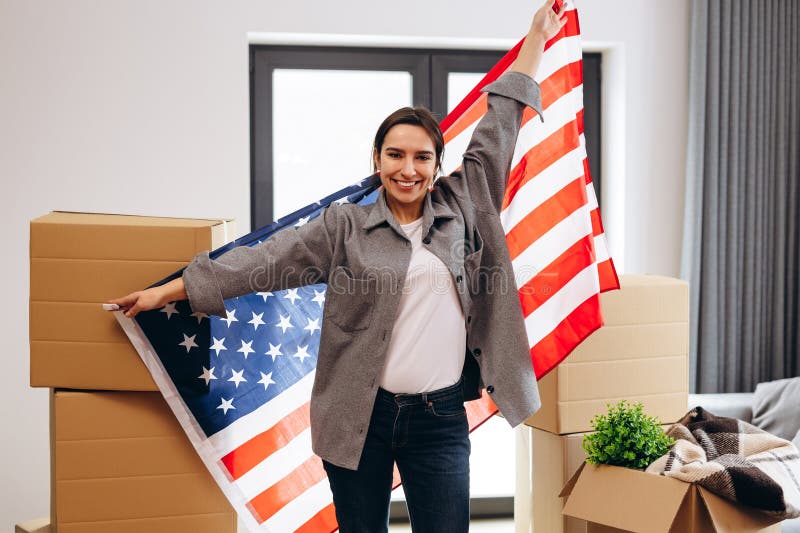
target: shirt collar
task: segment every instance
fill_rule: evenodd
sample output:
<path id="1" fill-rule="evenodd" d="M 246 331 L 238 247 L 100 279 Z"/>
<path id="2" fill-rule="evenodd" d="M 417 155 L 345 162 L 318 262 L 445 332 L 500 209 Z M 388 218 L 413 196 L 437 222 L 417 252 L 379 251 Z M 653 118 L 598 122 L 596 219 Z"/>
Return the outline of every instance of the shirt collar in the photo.
<path id="1" fill-rule="evenodd" d="M 373 205 L 364 226 L 366 232 L 384 223 L 388 224 L 400 235 L 405 235 L 389 208 L 385 198 L 386 192 L 382 186 L 377 200 Z M 435 220 L 440 219 L 448 219 L 455 218 L 456 214 L 445 204 L 440 202 L 433 203 L 430 191 L 425 196 L 423 203 L 423 235 L 427 235 Z"/>

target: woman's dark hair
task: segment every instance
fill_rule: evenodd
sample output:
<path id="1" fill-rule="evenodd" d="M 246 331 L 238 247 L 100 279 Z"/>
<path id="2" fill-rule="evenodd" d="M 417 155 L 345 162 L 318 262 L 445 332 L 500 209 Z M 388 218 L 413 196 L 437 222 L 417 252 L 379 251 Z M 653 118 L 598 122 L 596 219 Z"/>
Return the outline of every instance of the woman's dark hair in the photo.
<path id="1" fill-rule="evenodd" d="M 419 126 L 426 130 L 434 144 L 436 157 L 436 174 L 440 170 L 444 149 L 444 140 L 442 132 L 436 119 L 429 110 L 420 106 L 415 107 L 404 107 L 399 109 L 391 114 L 382 122 L 377 131 L 373 146 L 374 151 L 380 155 L 385 137 L 390 129 L 399 124 L 407 124 Z M 373 170 L 376 170 L 374 162 L 373 158 Z"/>

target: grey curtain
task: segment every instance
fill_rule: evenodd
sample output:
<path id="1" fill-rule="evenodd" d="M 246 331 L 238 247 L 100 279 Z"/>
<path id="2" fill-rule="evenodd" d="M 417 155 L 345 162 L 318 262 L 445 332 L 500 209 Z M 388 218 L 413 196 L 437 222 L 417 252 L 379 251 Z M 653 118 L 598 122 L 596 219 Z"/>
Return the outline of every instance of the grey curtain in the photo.
<path id="1" fill-rule="evenodd" d="M 689 281 L 691 298 L 690 389 L 696 392 L 752 391 L 758 382 L 800 375 L 800 360 L 798 299 L 800 258 L 800 213 L 798 200 L 800 175 L 800 0 L 693 0 L 691 12 L 690 79 L 686 196 L 682 265 L 682 276 Z"/>

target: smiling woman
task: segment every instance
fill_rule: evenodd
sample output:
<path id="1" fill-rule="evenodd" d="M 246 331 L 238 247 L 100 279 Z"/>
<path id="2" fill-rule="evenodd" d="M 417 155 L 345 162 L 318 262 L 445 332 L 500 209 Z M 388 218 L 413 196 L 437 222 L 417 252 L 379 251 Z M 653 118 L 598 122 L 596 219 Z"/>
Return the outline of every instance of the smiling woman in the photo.
<path id="1" fill-rule="evenodd" d="M 406 107 L 396 111 L 386 118 L 378 129 L 373 147 L 374 169 L 380 173 L 381 180 L 386 192 L 386 199 L 390 209 L 399 223 L 404 224 L 412 222 L 422 216 L 422 207 L 423 201 L 441 165 L 444 146 L 443 135 L 435 119 L 427 109 L 419 107 L 414 108 Z"/>
<path id="2" fill-rule="evenodd" d="M 344 533 L 387 532 L 394 464 L 402 477 L 413 531 L 463 533 L 469 530 L 469 429 L 464 402 L 479 398 L 484 388 L 512 427 L 531 415 L 540 405 L 520 301 L 517 294 L 509 252 L 499 213 L 525 106 L 541 113 L 540 87 L 533 79 L 541 60 L 544 44 L 564 26 L 563 5 L 549 0 L 536 12 L 528 35 L 509 71 L 482 89 L 487 95 L 487 111 L 476 127 L 458 170 L 432 184 L 441 166 L 444 140 L 434 117 L 422 108 L 403 108 L 388 116 L 379 127 L 373 148 L 373 162 L 383 186 L 374 205 L 334 204 L 304 225 L 276 233 L 256 246 L 239 246 L 212 260 L 206 252 L 195 257 L 178 280 L 115 300 L 128 317 L 188 296 L 192 311 L 225 315 L 224 300 L 253 292 L 289 289 L 311 282 L 328 283 L 310 411 L 312 445 L 327 473 L 340 530 Z M 486 272 L 494 273 L 491 281 L 484 279 Z"/>

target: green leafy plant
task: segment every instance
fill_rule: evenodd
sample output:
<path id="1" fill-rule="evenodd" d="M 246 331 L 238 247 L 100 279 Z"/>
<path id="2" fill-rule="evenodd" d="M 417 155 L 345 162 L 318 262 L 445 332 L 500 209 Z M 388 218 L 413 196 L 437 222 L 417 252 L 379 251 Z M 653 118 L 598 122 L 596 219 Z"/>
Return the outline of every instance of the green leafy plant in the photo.
<path id="1" fill-rule="evenodd" d="M 633 405 L 624 400 L 613 406 L 608 403 L 609 411 L 604 415 L 597 415 L 592 419 L 591 424 L 595 432 L 584 436 L 582 446 L 588 455 L 587 462 L 594 464 L 606 464 L 638 469 L 643 469 L 667 452 L 674 443 L 674 439 L 665 434 L 656 418 L 646 415 L 643 411 L 643 406 L 640 402 Z"/>

